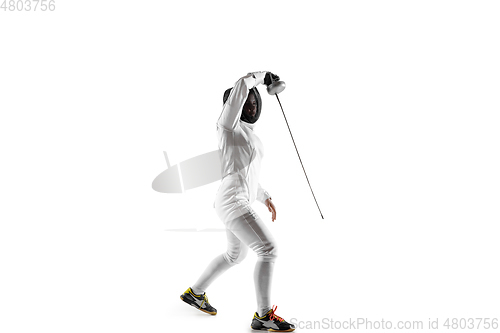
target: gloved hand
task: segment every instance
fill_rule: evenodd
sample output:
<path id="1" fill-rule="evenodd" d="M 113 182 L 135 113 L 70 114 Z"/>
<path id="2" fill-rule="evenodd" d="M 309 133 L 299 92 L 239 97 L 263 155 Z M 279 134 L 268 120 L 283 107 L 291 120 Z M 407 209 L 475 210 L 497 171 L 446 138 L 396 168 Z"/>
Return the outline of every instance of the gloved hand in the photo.
<path id="1" fill-rule="evenodd" d="M 280 80 L 279 76 L 270 72 L 267 72 L 264 79 L 264 83 L 267 87 L 268 86 L 274 82 Z"/>

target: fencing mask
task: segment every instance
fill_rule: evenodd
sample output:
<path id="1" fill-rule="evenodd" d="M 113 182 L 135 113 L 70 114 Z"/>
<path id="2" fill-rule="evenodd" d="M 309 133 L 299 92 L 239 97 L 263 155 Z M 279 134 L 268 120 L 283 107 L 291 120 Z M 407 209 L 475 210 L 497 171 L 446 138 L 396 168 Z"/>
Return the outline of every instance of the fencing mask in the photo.
<path id="1" fill-rule="evenodd" d="M 259 119 L 261 113 L 262 103 L 261 97 L 258 89 L 255 87 L 251 89 L 250 88 L 247 99 L 244 104 L 240 119 L 245 122 L 253 124 Z M 225 104 L 233 88 L 230 88 L 225 91 L 223 99 L 223 103 Z"/>

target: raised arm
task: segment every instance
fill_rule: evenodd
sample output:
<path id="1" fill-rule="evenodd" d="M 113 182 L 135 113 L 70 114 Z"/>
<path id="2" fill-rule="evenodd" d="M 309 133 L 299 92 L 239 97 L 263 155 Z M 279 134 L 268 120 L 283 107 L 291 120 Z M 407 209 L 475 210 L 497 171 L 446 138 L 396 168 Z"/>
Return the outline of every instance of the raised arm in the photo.
<path id="1" fill-rule="evenodd" d="M 243 106 L 248 96 L 249 90 L 250 89 L 260 84 L 264 83 L 264 79 L 267 72 L 253 72 L 239 79 L 235 84 L 226 102 L 223 107 L 223 109 L 217 124 L 227 130 L 233 130 L 238 126 L 238 122 L 240 118 Z"/>

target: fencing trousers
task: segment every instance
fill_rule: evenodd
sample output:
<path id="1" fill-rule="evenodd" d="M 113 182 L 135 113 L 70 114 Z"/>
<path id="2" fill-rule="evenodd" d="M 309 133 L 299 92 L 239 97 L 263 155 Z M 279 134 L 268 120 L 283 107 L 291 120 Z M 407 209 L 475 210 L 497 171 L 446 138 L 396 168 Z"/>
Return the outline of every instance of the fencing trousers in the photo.
<path id="1" fill-rule="evenodd" d="M 227 239 L 227 248 L 226 252 L 214 258 L 199 278 L 192 288 L 195 293 L 203 293 L 215 279 L 230 268 L 239 263 L 246 257 L 249 248 L 253 250 L 257 255 L 257 260 L 254 271 L 254 282 L 257 301 L 257 313 L 261 316 L 271 309 L 271 292 L 272 278 L 275 261 L 277 257 L 277 248 L 275 240 L 263 221 L 253 210 L 247 203 L 243 205 L 238 205 L 240 210 L 246 211 L 241 214 L 228 214 L 218 213 L 225 223 Z"/>

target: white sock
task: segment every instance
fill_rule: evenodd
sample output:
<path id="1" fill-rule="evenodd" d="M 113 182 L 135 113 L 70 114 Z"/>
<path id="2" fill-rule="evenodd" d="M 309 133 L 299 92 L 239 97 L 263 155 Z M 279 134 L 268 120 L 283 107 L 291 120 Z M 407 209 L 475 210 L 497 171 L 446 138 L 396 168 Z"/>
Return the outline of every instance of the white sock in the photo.
<path id="1" fill-rule="evenodd" d="M 191 287 L 191 289 L 193 292 L 194 293 L 197 295 L 202 295 L 204 294 L 204 290 L 198 289 L 194 287 Z"/>
<path id="2" fill-rule="evenodd" d="M 215 279 L 222 274 L 232 266 L 224 259 L 224 254 L 220 254 L 211 261 L 197 281 L 193 285 L 191 288 L 196 294 L 203 294 Z"/>
<path id="3" fill-rule="evenodd" d="M 257 303 L 257 312 L 261 318 L 263 316 L 271 309 L 271 295 L 272 277 L 275 264 L 274 262 L 263 261 L 260 257 L 256 263 L 254 271 L 254 281 L 256 293 Z"/>
<path id="4" fill-rule="evenodd" d="M 270 310 L 272 309 L 269 307 L 262 307 L 264 308 L 259 308 L 257 312 L 257 313 L 259 317 L 262 317 Z"/>

